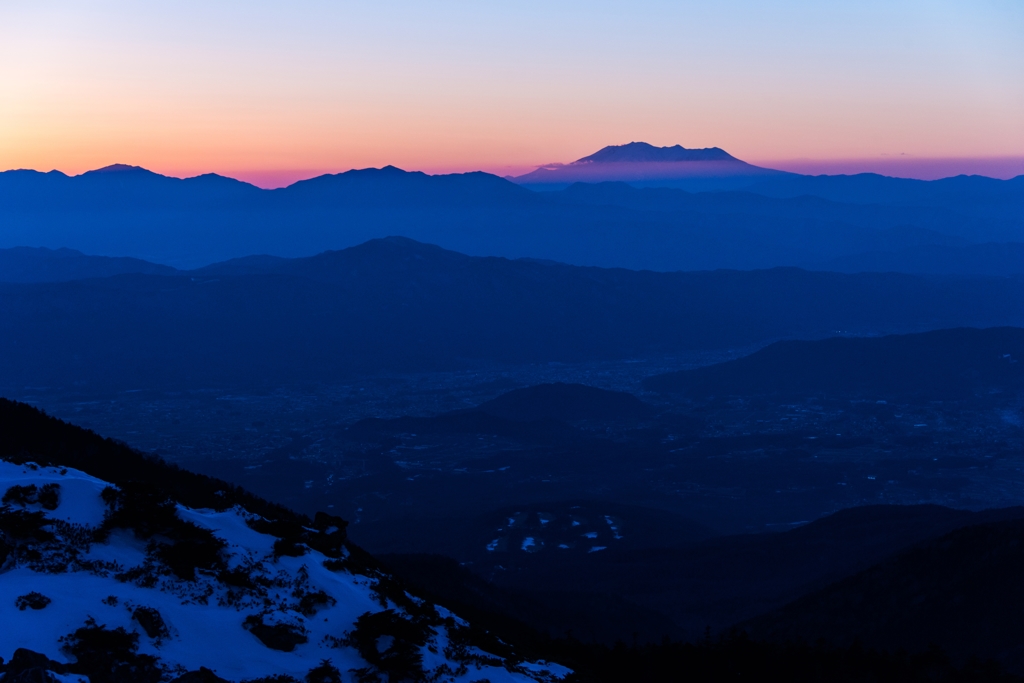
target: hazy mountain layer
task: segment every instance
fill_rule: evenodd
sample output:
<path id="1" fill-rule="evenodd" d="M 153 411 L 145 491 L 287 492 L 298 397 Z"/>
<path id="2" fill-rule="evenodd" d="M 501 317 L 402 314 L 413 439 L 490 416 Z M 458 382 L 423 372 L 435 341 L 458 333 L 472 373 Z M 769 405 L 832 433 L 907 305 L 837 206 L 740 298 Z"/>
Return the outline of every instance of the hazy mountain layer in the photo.
<path id="1" fill-rule="evenodd" d="M 353 246 L 372 238 L 400 235 L 475 255 L 549 259 L 573 264 L 668 271 L 706 269 L 817 265 L 867 252 L 900 250 L 922 246 L 1024 241 L 1021 182 L 959 177 L 932 183 L 863 176 L 812 179 L 787 186 L 781 179 L 746 192 L 689 193 L 676 189 L 639 190 L 622 183 L 608 183 L 537 193 L 483 172 L 434 177 L 387 167 L 322 176 L 271 192 L 212 174 L 179 181 L 130 166 L 72 176 L 26 171 L 0 172 L 0 246 L 66 247 L 106 256 L 129 256 L 186 268 L 257 254 L 294 257 Z M 727 161 L 643 162 L 648 165 L 742 164 Z M 585 168 L 604 168 L 621 162 L 587 162 Z"/>
<path id="2" fill-rule="evenodd" d="M 61 283 L 0 285 L 0 376 L 7 385 L 144 387 L 325 381 L 378 370 L 413 371 L 468 367 L 481 363 L 561 362 L 663 356 L 686 351 L 743 348 L 787 337 L 816 338 L 842 331 L 854 334 L 905 332 L 940 327 L 1024 324 L 1024 290 L 1012 279 L 945 279 L 886 274 L 845 275 L 785 269 L 743 272 L 656 273 L 584 268 L 527 261 L 471 257 L 402 239 L 387 239 L 301 260 L 258 259 L 172 276 L 134 274 Z"/>
<path id="3" fill-rule="evenodd" d="M 86 255 L 78 251 L 65 248 L 57 249 L 16 247 L 9 249 L 0 249 L 0 282 L 59 282 L 110 276 L 127 273 L 171 274 L 177 271 L 173 268 L 152 263 L 139 259 L 122 257 L 118 258 Z"/>
<path id="4" fill-rule="evenodd" d="M 931 244 L 903 248 L 892 251 L 874 251 L 838 258 L 818 265 L 816 269 L 839 272 L 895 272 L 929 274 L 1013 276 L 1024 275 L 1024 243 L 986 243 L 977 245 L 957 246 Z"/>

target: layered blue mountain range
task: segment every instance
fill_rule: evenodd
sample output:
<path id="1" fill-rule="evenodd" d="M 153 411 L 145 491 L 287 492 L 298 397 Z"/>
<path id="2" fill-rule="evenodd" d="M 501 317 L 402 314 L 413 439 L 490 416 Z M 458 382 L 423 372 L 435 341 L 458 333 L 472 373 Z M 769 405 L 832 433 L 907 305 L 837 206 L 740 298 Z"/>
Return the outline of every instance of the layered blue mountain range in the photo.
<path id="1" fill-rule="evenodd" d="M 580 265 L 666 271 L 787 266 L 945 273 L 956 258 L 930 255 L 936 246 L 953 249 L 989 244 L 1024 243 L 1024 177 L 1006 181 L 964 176 L 928 182 L 869 175 L 812 177 L 778 173 L 748 177 L 743 191 L 689 192 L 677 188 L 641 187 L 626 182 L 577 183 L 559 191 L 535 192 L 503 178 L 481 172 L 434 176 L 387 167 L 322 176 L 271 191 L 213 174 L 184 179 L 166 177 L 141 168 L 119 165 L 71 177 L 58 172 L 12 171 L 0 173 L 0 248 L 22 246 L 75 249 L 97 255 L 140 258 L 177 267 L 193 267 L 259 253 L 285 257 L 307 256 L 397 234 L 471 255 L 538 258 Z M 973 257 L 972 274 L 1020 273 L 1015 264 L 1007 265 L 999 247 L 989 247 L 993 259 Z M 657 154 L 710 153 L 712 160 L 633 162 L 659 164 L 743 163 L 721 151 L 662 148 Z M 592 157 L 617 159 L 620 151 L 605 149 Z M 597 160 L 583 165 L 619 164 Z"/>

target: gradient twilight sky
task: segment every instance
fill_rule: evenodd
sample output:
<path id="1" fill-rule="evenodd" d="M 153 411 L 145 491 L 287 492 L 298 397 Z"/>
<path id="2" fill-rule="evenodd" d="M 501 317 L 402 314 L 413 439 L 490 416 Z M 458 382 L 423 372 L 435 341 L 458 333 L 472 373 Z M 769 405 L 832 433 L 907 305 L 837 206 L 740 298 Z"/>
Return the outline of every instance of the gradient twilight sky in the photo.
<path id="1" fill-rule="evenodd" d="M 0 0 L 0 167 L 79 172 L 116 162 L 135 164 L 175 176 L 214 171 L 271 186 L 324 172 L 388 164 L 434 172 L 482 169 L 503 174 L 525 172 L 542 163 L 571 161 L 607 145 L 642 140 L 658 145 L 719 146 L 747 161 L 814 172 L 873 170 L 922 177 L 965 171 L 1007 176 L 1024 173 L 1024 0 L 690 1 L 410 1 L 244 0 L 106 1 Z"/>

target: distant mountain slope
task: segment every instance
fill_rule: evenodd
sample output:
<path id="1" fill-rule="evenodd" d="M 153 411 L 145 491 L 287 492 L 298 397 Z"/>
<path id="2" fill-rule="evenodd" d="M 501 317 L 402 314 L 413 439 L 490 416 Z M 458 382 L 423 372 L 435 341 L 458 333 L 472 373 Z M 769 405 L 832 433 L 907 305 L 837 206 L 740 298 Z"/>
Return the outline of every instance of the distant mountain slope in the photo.
<path id="1" fill-rule="evenodd" d="M 890 177 L 869 173 L 851 175 L 819 176 L 792 175 L 761 180 L 745 188 L 754 193 L 781 198 L 808 195 L 845 203 L 879 204 L 884 205 L 961 207 L 966 203 L 974 206 L 978 212 L 996 214 L 1012 206 L 1019 207 L 1024 195 L 1024 175 L 1006 181 L 980 176 L 958 176 L 932 181 Z"/>
<path id="2" fill-rule="evenodd" d="M 856 192 L 846 202 L 794 192 L 777 197 L 749 192 L 706 192 L 695 194 L 672 188 L 639 189 L 623 183 L 601 183 L 553 192 L 533 192 L 490 174 L 474 173 L 433 176 L 386 167 L 317 177 L 279 190 L 264 190 L 213 174 L 186 179 L 170 178 L 134 167 L 121 167 L 74 176 L 22 171 L 0 172 L 0 248 L 22 246 L 77 249 L 90 254 L 135 257 L 188 269 L 256 254 L 293 258 L 353 246 L 371 239 L 397 234 L 474 255 L 536 258 L 581 265 L 666 271 L 812 265 L 873 251 L 888 251 L 933 244 L 959 245 L 990 241 L 1024 241 L 1024 198 L 1014 194 L 1014 181 L 969 182 L 957 179 L 939 189 L 906 185 L 909 199 L 923 192 L 927 201 L 871 202 Z M 743 165 L 737 160 L 585 163 L 580 167 L 606 169 L 622 163 L 650 170 L 660 166 L 704 168 L 709 164 Z"/>
<path id="3" fill-rule="evenodd" d="M 9 385 L 65 386 L 75 382 L 122 387 L 324 380 L 384 369 L 394 372 L 466 367 L 474 363 L 570 362 L 663 355 L 695 350 L 734 349 L 788 337 L 818 338 L 842 330 L 858 334 L 903 332 L 940 327 L 1024 324 L 1024 288 L 1010 279 L 945 279 L 883 274 L 844 275 L 785 269 L 743 272 L 651 273 L 472 257 L 395 237 L 305 259 L 268 261 L 249 274 L 185 273 L 179 276 L 127 275 L 63 283 L 0 285 L 0 378 Z"/>
<path id="4" fill-rule="evenodd" d="M 291 259 L 267 255 L 251 255 L 216 263 L 190 271 L 194 275 L 217 276 L 223 275 L 228 276 L 267 274 L 286 272 L 290 267 Z"/>
<path id="5" fill-rule="evenodd" d="M 741 626 L 755 637 L 777 640 L 800 640 L 841 645 L 860 641 L 864 646 L 918 652 L 936 644 L 963 662 L 970 655 L 997 660 L 1014 673 L 1024 673 L 1024 633 L 1019 616 L 1024 608 L 1024 590 L 1019 578 L 1024 572 L 1024 519 L 966 527 L 922 545 Z"/>
<path id="6" fill-rule="evenodd" d="M 845 204 L 811 195 L 783 198 L 767 196 L 748 191 L 690 192 L 675 188 L 637 187 L 621 182 L 577 183 L 560 192 L 547 194 L 551 201 L 569 205 L 613 206 L 631 210 L 672 215 L 694 213 L 706 216 L 758 218 L 766 223 L 756 234 L 771 234 L 777 240 L 784 241 L 800 235 L 800 239 L 817 240 L 825 236 L 815 234 L 815 230 L 828 230 L 833 245 L 843 244 L 841 251 L 852 247 L 856 241 L 874 241 L 873 249 L 895 249 L 926 244 L 958 246 L 971 244 L 983 223 L 943 207 L 884 206 L 873 204 Z M 775 223 L 779 218 L 795 223 L 788 231 Z M 987 224 L 996 230 L 1003 230 L 1006 224 L 994 222 Z M 861 233 L 852 229 L 871 230 Z"/>
<path id="7" fill-rule="evenodd" d="M 644 381 L 646 388 L 657 391 L 684 392 L 692 395 L 837 394 L 880 398 L 910 394 L 941 398 L 952 398 L 980 391 L 1020 391 L 1024 385 L 1024 329 L 1003 327 L 987 329 L 948 329 L 909 335 L 863 338 L 834 338 L 816 341 L 784 341 L 775 343 L 746 357 L 712 366 L 652 377 Z"/>
<path id="8" fill-rule="evenodd" d="M 553 682 L 569 672 L 559 665 L 524 661 L 508 646 L 441 608 L 411 596 L 371 558 L 346 540 L 344 520 L 320 513 L 312 520 L 262 502 L 223 482 L 189 474 L 51 418 L 23 404 L 0 400 L 0 491 L 4 491 L 0 513 L 0 602 L 4 607 L 4 628 L 0 633 L 0 668 L 5 680 L 69 680 L 161 682 L 264 680 L 293 683 L 299 680 L 473 680 Z M 90 471 L 111 471 L 114 475 L 108 482 L 71 465 Z M 174 499 L 172 490 L 202 506 L 188 506 Z M 128 466 L 126 470 L 111 469 L 110 458 Z M 243 505 L 252 501 L 262 515 Z"/>
<path id="9" fill-rule="evenodd" d="M 118 258 L 85 255 L 78 251 L 64 248 L 58 249 L 17 247 L 8 249 L 0 249 L 0 282 L 24 283 L 37 282 L 60 282 L 132 273 L 169 275 L 177 272 L 173 268 L 152 263 L 138 259 L 122 257 Z"/>
<path id="10" fill-rule="evenodd" d="M 1024 275 L 1024 243 L 986 243 L 966 246 L 951 246 L 939 244 L 925 244 L 892 251 L 874 251 L 838 258 L 818 265 L 818 269 L 837 272 L 895 272 L 929 274 L 1015 276 Z"/>
<path id="11" fill-rule="evenodd" d="M 406 172 L 391 165 L 380 169 L 365 169 L 321 176 L 297 182 L 290 186 L 267 193 L 273 207 L 311 208 L 320 203 L 332 205 L 341 204 L 348 206 L 396 209 L 437 206 L 464 208 L 478 206 L 533 206 L 540 202 L 534 194 L 491 174 L 481 172 L 441 175 L 430 175 L 420 172 Z"/>

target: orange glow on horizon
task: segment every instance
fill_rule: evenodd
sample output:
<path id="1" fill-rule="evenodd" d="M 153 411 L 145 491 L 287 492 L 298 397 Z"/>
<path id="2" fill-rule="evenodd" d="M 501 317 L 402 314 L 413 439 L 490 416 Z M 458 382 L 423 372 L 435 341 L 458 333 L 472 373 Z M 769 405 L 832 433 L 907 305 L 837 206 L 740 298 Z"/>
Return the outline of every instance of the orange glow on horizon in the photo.
<path id="1" fill-rule="evenodd" d="M 878 161 L 882 169 L 900 154 L 917 159 L 991 159 L 1024 157 L 1024 6 L 1017 2 L 915 4 L 910 2 L 829 4 L 790 0 L 767 4 L 750 0 L 710 3 L 640 0 L 627 6 L 609 2 L 521 3 L 332 3 L 310 0 L 292 5 L 273 3 L 98 0 L 94 3 L 0 3 L 0 168 L 58 169 L 73 174 L 115 163 L 128 163 L 178 177 L 214 172 L 273 185 L 326 172 L 389 165 L 430 172 L 481 170 L 513 176 L 550 162 L 569 162 L 609 145 L 642 140 L 656 145 L 717 146 L 753 164 L 797 164 L 806 159 L 841 169 L 843 160 Z"/>

